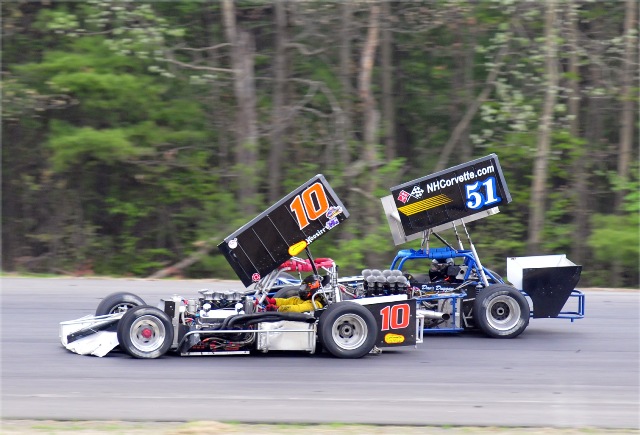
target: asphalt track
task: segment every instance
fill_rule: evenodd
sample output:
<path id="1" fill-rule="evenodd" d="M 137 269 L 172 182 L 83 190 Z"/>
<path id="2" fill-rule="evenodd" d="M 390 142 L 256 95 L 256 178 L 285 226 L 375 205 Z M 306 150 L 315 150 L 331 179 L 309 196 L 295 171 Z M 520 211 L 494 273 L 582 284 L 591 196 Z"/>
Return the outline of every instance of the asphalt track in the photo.
<path id="1" fill-rule="evenodd" d="M 151 304 L 175 293 L 191 298 L 200 288 L 242 289 L 237 282 L 145 280 L 1 278 L 1 368 L 2 372 L 1 417 L 7 419 L 172 421 L 208 420 L 249 422 L 330 423 L 544 427 L 640 428 L 639 323 L 640 291 L 586 291 L 586 318 L 579 320 L 533 319 L 525 333 L 513 340 L 488 339 L 480 335 L 426 336 L 423 344 L 353 360 L 337 360 L 326 354 L 272 353 L 256 356 L 188 357 L 169 356 L 156 360 L 137 360 L 116 352 L 101 358 L 75 355 L 65 350 L 58 340 L 58 323 L 92 313 L 101 298 L 113 291 L 130 291 L 138 294 Z"/>

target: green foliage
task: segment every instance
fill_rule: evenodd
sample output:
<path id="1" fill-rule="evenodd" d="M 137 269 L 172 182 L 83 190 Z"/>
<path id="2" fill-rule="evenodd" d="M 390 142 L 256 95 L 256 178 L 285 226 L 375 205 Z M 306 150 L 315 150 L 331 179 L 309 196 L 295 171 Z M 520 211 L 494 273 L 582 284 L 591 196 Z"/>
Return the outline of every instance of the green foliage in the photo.
<path id="1" fill-rule="evenodd" d="M 51 159 L 54 171 L 63 171 L 82 163 L 86 163 L 87 158 L 103 162 L 109 165 L 148 153 L 148 151 L 134 146 L 128 139 L 125 131 L 121 129 L 114 129 L 96 130 L 90 127 L 74 128 L 60 122 L 54 122 L 51 127 L 52 139 L 48 142 L 53 152 Z"/>
<path id="2" fill-rule="evenodd" d="M 619 264 L 623 266 L 628 274 L 634 274 L 637 279 L 638 269 L 640 262 L 640 220 L 637 213 L 622 216 L 597 214 L 592 217 L 592 225 L 594 229 L 589 237 L 588 244 L 593 251 L 593 255 L 596 261 L 604 268 L 608 269 L 615 264 Z"/>
<path id="3" fill-rule="evenodd" d="M 314 255 L 336 259 L 343 274 L 355 274 L 368 267 L 386 268 L 398 249 L 419 247 L 420 240 L 394 247 L 378 200 L 393 186 L 431 173 L 455 126 L 486 85 L 491 92 L 452 153 L 450 165 L 494 152 L 498 154 L 513 200 L 497 215 L 468 225 L 484 264 L 504 275 L 505 257 L 525 255 L 533 164 L 545 90 L 543 3 L 501 0 L 467 3 L 448 0 L 426 6 L 420 1 L 394 2 L 381 28 L 392 27 L 392 97 L 395 108 L 396 159 L 353 177 L 353 164 L 363 159 L 363 106 L 358 90 L 361 57 L 369 26 L 369 3 L 354 3 L 347 76 L 351 90 L 343 89 L 341 3 L 321 2 L 290 3 L 286 68 L 284 152 L 280 174 L 268 174 L 273 116 L 275 33 L 273 10 L 269 4 L 235 3 L 238 28 L 250 33 L 255 41 L 255 96 L 259 135 L 256 166 L 236 165 L 235 123 L 238 107 L 234 93 L 230 46 L 227 41 L 219 2 L 138 2 L 89 0 L 84 2 L 2 3 L 3 16 L 3 266 L 10 269 L 18 258 L 30 258 L 38 271 L 70 271 L 91 266 L 95 273 L 144 276 L 197 252 L 205 244 L 213 250 L 184 272 L 188 277 L 236 277 L 214 245 L 253 217 L 244 214 L 246 181 L 256 179 L 259 192 L 249 203 L 259 212 L 270 206 L 266 201 L 270 177 L 279 177 L 282 192 L 289 192 L 319 172 L 325 175 L 351 212 L 351 218 L 312 246 Z M 615 177 L 620 112 L 619 69 L 624 39 L 619 33 L 625 16 L 622 4 L 607 7 L 588 1 L 577 10 L 585 37 L 579 41 L 580 78 L 562 69 L 554 115 L 543 245 L 551 254 L 572 250 L 576 210 L 584 206 L 593 215 L 583 276 L 595 283 L 606 279 L 601 266 L 624 265 L 624 285 L 638 284 L 638 217 L 640 199 L 635 166 L 630 181 Z M 569 84 L 578 84 L 582 101 L 577 135 L 570 135 Z M 383 109 L 380 45 L 376 48 L 372 87 L 377 110 Z M 584 168 L 587 198 L 575 197 L 576 167 Z M 495 82 L 484 83 L 498 55 L 508 45 Z M 561 33 L 559 61 L 564 68 L 570 51 L 566 33 Z M 613 210 L 614 192 L 623 191 L 628 195 L 621 210 Z M 341 161 L 341 145 L 347 144 L 348 161 Z M 597 62 L 585 54 L 599 50 Z M 456 245 L 452 231 L 442 235 Z M 348 100 L 352 112 L 342 113 Z M 346 114 L 351 125 L 340 124 Z M 563 21 L 560 32 L 571 27 Z"/>

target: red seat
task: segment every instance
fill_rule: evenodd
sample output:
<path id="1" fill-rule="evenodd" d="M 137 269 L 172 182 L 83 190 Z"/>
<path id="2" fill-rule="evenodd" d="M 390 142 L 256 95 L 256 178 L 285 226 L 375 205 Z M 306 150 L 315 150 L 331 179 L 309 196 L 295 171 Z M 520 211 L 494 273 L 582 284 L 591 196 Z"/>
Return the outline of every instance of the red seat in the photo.
<path id="1" fill-rule="evenodd" d="M 305 272 L 309 272 L 313 271 L 311 264 L 309 259 L 301 260 L 296 260 L 290 259 L 281 264 L 278 268 L 284 270 L 296 271 Z M 334 261 L 330 258 L 317 258 L 313 260 L 317 268 L 323 268 L 321 267 L 329 268 L 334 265 Z"/>

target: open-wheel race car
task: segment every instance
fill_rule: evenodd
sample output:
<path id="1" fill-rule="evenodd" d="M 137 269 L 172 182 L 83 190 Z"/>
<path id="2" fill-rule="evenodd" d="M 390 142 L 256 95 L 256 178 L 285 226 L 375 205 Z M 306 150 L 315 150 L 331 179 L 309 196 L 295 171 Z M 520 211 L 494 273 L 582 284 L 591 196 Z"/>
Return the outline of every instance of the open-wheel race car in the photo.
<path id="1" fill-rule="evenodd" d="M 496 272 L 483 266 L 469 234 L 467 223 L 499 213 L 498 205 L 507 205 L 512 200 L 497 157 L 493 154 L 439 172 L 391 188 L 391 195 L 381 199 L 395 245 L 421 238 L 420 249 L 403 249 L 398 252 L 388 270 L 365 270 L 357 292 L 364 294 L 381 295 L 393 284 L 398 272 L 410 280 L 411 295 L 418 302 L 418 312 L 425 316 L 425 333 L 459 332 L 472 329 L 479 329 L 490 337 L 513 338 L 522 333 L 528 325 L 530 318 L 564 318 L 573 321 L 584 317 L 584 294 L 574 288 L 580 279 L 581 267 L 573 263 L 562 254 L 507 258 L 507 282 Z M 439 234 L 445 230 L 453 230 L 456 241 L 453 245 Z M 442 243 L 443 247 L 430 247 L 433 238 Z"/>
<path id="2" fill-rule="evenodd" d="M 136 358 L 157 358 L 171 351 L 183 356 L 194 355 L 232 355 L 274 351 L 297 351 L 316 353 L 321 348 L 338 358 L 358 358 L 370 353 L 379 353 L 383 347 L 412 346 L 423 341 L 424 319 L 417 311 L 417 302 L 410 299 L 411 290 L 407 279 L 388 294 L 355 298 L 344 280 L 339 279 L 335 262 L 328 258 L 314 259 L 308 246 L 315 240 L 333 230 L 349 217 L 349 213 L 323 175 L 317 175 L 227 237 L 218 246 L 246 289 L 218 291 L 204 289 L 198 297 L 185 298 L 176 295 L 162 300 L 157 306 L 148 305 L 137 295 L 124 292 L 110 294 L 100 302 L 94 315 L 60 323 L 60 340 L 67 349 L 78 354 L 104 356 L 116 347 Z M 311 273 L 303 279 L 296 279 L 290 272 L 295 272 Z M 306 260 L 296 256 L 306 252 Z"/>

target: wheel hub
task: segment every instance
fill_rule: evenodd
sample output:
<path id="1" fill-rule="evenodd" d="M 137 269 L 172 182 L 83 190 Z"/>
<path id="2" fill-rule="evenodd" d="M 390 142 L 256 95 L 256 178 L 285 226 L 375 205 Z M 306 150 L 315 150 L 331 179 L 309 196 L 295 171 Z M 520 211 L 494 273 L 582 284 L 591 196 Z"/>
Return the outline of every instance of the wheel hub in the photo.
<path id="1" fill-rule="evenodd" d="M 516 300 L 507 295 L 500 295 L 492 300 L 488 307 L 487 315 L 487 319 L 490 325 L 497 330 L 506 331 L 516 326 L 520 320 L 521 310 Z"/>
<path id="2" fill-rule="evenodd" d="M 500 304 L 495 307 L 494 308 L 494 313 L 496 318 L 500 318 L 501 319 L 505 318 L 508 314 L 508 307 L 504 304 Z"/>
<path id="3" fill-rule="evenodd" d="M 368 331 L 366 323 L 360 316 L 353 314 L 345 314 L 336 319 L 333 325 L 332 335 L 335 342 L 338 346 L 344 349 L 356 349 L 366 341 Z"/>
<path id="4" fill-rule="evenodd" d="M 165 328 L 160 319 L 150 315 L 145 315 L 136 320 L 132 325 L 130 329 L 130 338 L 133 346 L 134 346 L 141 351 L 150 352 L 157 350 L 163 345 L 166 334 Z"/>
<path id="5" fill-rule="evenodd" d="M 345 338 L 349 338 L 353 337 L 354 333 L 354 325 L 350 323 L 346 322 L 341 325 L 338 327 L 340 337 Z"/>

